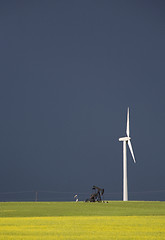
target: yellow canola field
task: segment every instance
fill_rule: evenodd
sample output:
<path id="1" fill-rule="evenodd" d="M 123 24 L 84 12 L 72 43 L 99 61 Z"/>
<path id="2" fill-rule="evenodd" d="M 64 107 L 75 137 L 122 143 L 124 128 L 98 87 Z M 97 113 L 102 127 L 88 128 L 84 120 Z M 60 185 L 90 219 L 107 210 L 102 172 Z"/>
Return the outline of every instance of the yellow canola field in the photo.
<path id="1" fill-rule="evenodd" d="M 98 216 L 66 216 L 62 217 L 16 217 L 0 218 L 0 239 L 3 240 L 22 240 L 26 239 L 33 240 L 47 240 L 51 239 L 64 240 L 77 240 L 82 239 L 91 240 L 95 239 L 108 240 L 119 240 L 123 239 L 134 240 L 141 240 L 145 239 L 150 240 L 161 240 L 165 239 L 165 216 Z"/>

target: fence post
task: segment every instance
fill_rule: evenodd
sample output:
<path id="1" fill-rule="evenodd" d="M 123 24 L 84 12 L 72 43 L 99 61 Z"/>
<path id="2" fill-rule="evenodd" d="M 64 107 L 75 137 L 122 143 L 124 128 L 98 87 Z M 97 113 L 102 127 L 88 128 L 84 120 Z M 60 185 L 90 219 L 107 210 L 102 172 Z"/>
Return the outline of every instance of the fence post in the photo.
<path id="1" fill-rule="evenodd" d="M 36 190 L 35 195 L 35 200 L 37 203 L 38 197 L 38 192 Z"/>

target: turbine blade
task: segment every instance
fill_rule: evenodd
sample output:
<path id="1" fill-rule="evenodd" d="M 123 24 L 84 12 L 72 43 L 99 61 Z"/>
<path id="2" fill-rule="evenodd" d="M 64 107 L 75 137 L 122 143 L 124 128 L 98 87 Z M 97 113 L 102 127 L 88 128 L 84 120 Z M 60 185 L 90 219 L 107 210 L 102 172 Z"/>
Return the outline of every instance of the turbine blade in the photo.
<path id="1" fill-rule="evenodd" d="M 130 140 L 128 140 L 128 144 L 132 157 L 134 161 L 134 163 L 136 163 L 135 158 L 133 151 L 132 145 Z"/>
<path id="2" fill-rule="evenodd" d="M 126 133 L 128 137 L 130 136 L 130 132 L 129 123 L 129 108 L 128 106 L 127 115 L 127 122 Z"/>

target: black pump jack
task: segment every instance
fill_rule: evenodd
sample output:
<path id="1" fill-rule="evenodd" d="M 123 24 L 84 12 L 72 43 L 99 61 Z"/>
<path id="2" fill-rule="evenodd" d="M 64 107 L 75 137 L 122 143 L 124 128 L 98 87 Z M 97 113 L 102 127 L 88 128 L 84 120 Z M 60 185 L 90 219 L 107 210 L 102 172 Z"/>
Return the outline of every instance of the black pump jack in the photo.
<path id="1" fill-rule="evenodd" d="M 102 201 L 102 197 L 104 193 L 104 189 L 102 189 L 94 185 L 92 188 L 94 191 L 95 189 L 95 193 L 93 194 L 91 194 L 90 198 L 85 200 L 85 202 L 89 202 L 87 201 L 91 202 L 95 202 L 98 201 L 98 202 Z"/>

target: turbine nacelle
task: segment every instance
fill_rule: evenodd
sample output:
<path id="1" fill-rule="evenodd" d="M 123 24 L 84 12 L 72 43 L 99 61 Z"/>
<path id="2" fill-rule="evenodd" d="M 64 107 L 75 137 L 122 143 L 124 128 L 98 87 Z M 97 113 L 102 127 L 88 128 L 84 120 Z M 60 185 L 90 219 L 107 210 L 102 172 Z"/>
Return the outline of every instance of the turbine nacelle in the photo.
<path id="1" fill-rule="evenodd" d="M 118 139 L 120 140 L 118 141 L 128 141 L 132 138 L 128 137 L 123 137 Z"/>

